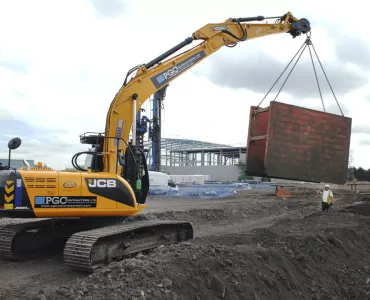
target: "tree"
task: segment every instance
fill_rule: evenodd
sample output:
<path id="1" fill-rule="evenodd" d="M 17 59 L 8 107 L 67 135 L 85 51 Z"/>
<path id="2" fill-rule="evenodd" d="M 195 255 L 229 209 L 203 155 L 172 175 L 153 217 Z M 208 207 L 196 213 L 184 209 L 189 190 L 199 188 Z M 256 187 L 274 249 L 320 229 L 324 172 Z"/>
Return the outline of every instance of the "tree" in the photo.
<path id="1" fill-rule="evenodd" d="M 271 178 L 267 177 L 262 177 L 261 181 L 264 182 L 271 182 Z"/>
<path id="2" fill-rule="evenodd" d="M 367 177 L 367 171 L 365 170 L 361 167 L 357 168 L 359 169 L 355 169 L 355 174 L 354 174 L 356 179 L 361 181 L 365 181 L 368 180 Z"/>

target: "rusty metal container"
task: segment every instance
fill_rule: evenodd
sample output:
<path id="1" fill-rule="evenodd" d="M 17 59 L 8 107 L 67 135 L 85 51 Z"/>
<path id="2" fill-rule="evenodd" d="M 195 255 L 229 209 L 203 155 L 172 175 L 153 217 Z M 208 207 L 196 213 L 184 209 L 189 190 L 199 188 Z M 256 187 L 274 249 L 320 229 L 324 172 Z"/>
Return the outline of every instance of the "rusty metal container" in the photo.
<path id="1" fill-rule="evenodd" d="M 323 182 L 339 184 L 345 184 L 347 177 L 348 163 L 350 142 L 352 119 L 328 113 L 273 101 L 268 108 L 257 108 L 253 105 L 250 110 L 249 132 L 246 153 L 246 175 L 312 182 Z"/>

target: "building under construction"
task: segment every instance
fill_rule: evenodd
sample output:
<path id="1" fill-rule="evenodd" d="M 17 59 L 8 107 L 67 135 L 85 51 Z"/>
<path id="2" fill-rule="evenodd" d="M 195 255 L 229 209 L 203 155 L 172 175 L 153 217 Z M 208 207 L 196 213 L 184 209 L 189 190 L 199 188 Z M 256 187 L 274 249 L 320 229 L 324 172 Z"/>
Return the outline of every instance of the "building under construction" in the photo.
<path id="1" fill-rule="evenodd" d="M 240 169 L 239 164 L 243 164 L 245 159 L 246 147 L 240 146 L 234 146 L 187 139 L 165 138 L 161 138 L 160 165 L 160 171 L 175 175 L 209 175 L 211 180 L 237 180 L 240 174 Z M 153 166 L 153 160 L 151 148 L 151 144 L 149 143 L 144 146 L 148 151 L 147 161 L 149 166 Z"/>

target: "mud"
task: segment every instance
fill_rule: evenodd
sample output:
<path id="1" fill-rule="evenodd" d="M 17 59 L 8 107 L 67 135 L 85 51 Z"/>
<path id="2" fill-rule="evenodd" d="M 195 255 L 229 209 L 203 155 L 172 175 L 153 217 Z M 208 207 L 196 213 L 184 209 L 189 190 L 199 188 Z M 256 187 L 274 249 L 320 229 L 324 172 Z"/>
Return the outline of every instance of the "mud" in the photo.
<path id="1" fill-rule="evenodd" d="M 328 213 L 321 213 L 319 199 L 312 196 L 284 200 L 262 193 L 258 194 L 249 192 L 225 200 L 158 199 L 150 199 L 152 209 L 139 217 L 143 219 L 191 220 L 195 229 L 195 240 L 160 248 L 125 260 L 114 262 L 90 275 L 72 271 L 65 267 L 60 256 L 29 262 L 14 262 L 0 261 L 0 279 L 3 284 L 0 293 L 0 299 L 225 299 L 370 299 L 370 202 L 358 200 L 349 206 L 353 198 L 347 190 L 336 190 L 334 208 Z"/>

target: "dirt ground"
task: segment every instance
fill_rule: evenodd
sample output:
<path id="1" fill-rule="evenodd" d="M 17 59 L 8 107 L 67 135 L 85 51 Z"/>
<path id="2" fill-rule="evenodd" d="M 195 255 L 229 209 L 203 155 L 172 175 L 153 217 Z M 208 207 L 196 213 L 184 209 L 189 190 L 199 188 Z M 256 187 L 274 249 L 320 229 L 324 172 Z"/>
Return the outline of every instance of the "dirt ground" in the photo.
<path id="1" fill-rule="evenodd" d="M 349 190 L 334 189 L 336 199 L 333 209 L 328 213 L 320 212 L 320 201 L 311 190 L 306 197 L 293 197 L 289 199 L 278 199 L 268 191 L 250 190 L 239 193 L 233 197 L 221 199 L 187 199 L 149 198 L 147 202 L 149 206 L 140 218 L 151 219 L 189 220 L 193 223 L 195 236 L 193 240 L 170 246 L 162 246 L 148 253 L 140 254 L 135 257 L 112 263 L 90 275 L 71 270 L 65 266 L 61 255 L 55 255 L 25 262 L 11 262 L 0 259 L 0 299 L 139 299 L 250 299 L 254 300 L 279 299 L 370 299 L 370 202 L 357 200 L 350 206 L 353 197 Z"/>

